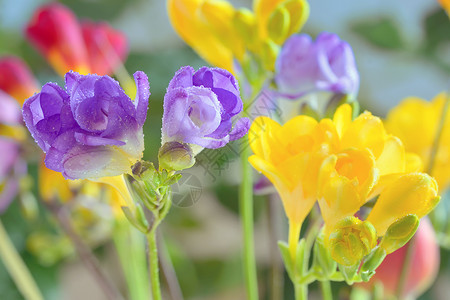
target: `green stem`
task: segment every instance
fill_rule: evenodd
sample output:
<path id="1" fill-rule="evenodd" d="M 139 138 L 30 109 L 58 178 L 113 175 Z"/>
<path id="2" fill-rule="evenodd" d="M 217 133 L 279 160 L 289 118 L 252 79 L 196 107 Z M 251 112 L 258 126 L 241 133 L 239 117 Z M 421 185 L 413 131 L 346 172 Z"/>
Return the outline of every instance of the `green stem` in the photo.
<path id="1" fill-rule="evenodd" d="M 294 283 L 295 293 L 295 300 L 307 300 L 308 298 L 308 290 L 307 285 L 304 284 Z"/>
<path id="2" fill-rule="evenodd" d="M 153 228 L 147 235 L 148 244 L 149 262 L 150 273 L 151 281 L 151 287 L 153 296 L 153 300 L 160 300 L 162 299 L 161 295 L 159 275 L 159 269 L 158 254 L 156 240 L 156 228 Z"/>
<path id="3" fill-rule="evenodd" d="M 114 241 L 121 265 L 124 271 L 125 278 L 129 292 L 130 300 L 152 300 L 148 284 L 149 280 L 148 271 L 146 267 L 146 258 L 145 245 L 142 233 L 133 227 L 130 223 L 125 220 L 119 220 L 114 231 Z"/>
<path id="4" fill-rule="evenodd" d="M 320 286 L 322 294 L 323 300 L 333 300 L 332 292 L 331 287 L 330 281 L 326 280 L 324 281 L 320 281 Z"/>
<path id="5" fill-rule="evenodd" d="M 18 288 L 21 293 L 26 300 L 42 300 L 44 299 L 37 286 L 34 280 L 26 266 L 15 248 L 6 231 L 1 221 L 0 222 L 0 256 L 5 266 Z"/>
<path id="6" fill-rule="evenodd" d="M 258 292 L 257 279 L 256 266 L 254 252 L 254 240 L 253 217 L 253 191 L 252 170 L 250 165 L 248 162 L 248 158 L 250 154 L 250 148 L 248 144 L 244 143 L 242 148 L 241 155 L 242 173 L 243 177 L 240 189 L 240 213 L 243 231 L 243 241 L 244 247 L 243 251 L 244 273 L 248 300 L 258 300 Z"/>

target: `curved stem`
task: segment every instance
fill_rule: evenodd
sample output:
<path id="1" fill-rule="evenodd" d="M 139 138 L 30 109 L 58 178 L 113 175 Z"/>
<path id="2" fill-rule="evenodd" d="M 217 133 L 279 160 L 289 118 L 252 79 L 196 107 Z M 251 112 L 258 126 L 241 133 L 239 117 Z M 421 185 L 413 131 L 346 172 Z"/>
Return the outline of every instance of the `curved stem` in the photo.
<path id="1" fill-rule="evenodd" d="M 243 177 L 240 189 L 239 202 L 240 200 L 240 212 L 243 231 L 243 241 L 244 247 L 243 251 L 244 271 L 247 293 L 247 300 L 258 300 L 258 294 L 257 277 L 254 250 L 254 240 L 253 217 L 253 191 L 252 170 L 250 165 L 248 162 L 248 158 L 250 154 L 250 148 L 247 143 L 243 143 L 241 154 L 242 172 Z"/>
<path id="2" fill-rule="evenodd" d="M 322 294 L 323 300 L 331 300 L 333 299 L 331 287 L 330 281 L 326 280 L 327 281 L 320 281 L 320 286 Z"/>
<path id="3" fill-rule="evenodd" d="M 156 228 L 152 229 L 147 235 L 149 256 L 149 263 L 151 282 L 151 287 L 153 296 L 153 300 L 160 300 L 162 299 L 161 295 L 159 275 L 159 268 L 158 255 L 156 239 Z"/>
<path id="4" fill-rule="evenodd" d="M 20 256 L 15 248 L 6 231 L 1 221 L 0 222 L 0 256 L 5 266 L 18 288 L 21 293 L 26 300 L 42 300 L 44 299 L 33 278 Z"/>

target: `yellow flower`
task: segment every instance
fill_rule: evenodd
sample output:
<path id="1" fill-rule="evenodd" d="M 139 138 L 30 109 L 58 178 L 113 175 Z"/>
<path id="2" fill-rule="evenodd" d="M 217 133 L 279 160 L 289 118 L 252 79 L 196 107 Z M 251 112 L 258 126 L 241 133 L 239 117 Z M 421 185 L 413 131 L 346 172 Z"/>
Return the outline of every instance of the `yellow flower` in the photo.
<path id="1" fill-rule="evenodd" d="M 386 125 L 387 129 L 403 141 L 407 150 L 416 154 L 423 160 L 423 168 L 420 170 L 428 172 L 431 168 L 431 175 L 436 179 L 441 190 L 446 190 L 450 185 L 450 108 L 446 113 L 438 146 L 433 162 L 430 162 L 435 141 L 443 115 L 444 104 L 448 101 L 449 94 L 441 93 L 430 102 L 424 100 L 419 98 L 412 97 L 404 99 L 400 104 L 389 112 L 386 121 Z"/>
<path id="2" fill-rule="evenodd" d="M 270 44 L 282 44 L 288 36 L 300 30 L 309 15 L 309 6 L 306 0 L 254 0 L 254 13 L 246 9 L 236 9 L 228 2 L 224 0 L 167 0 L 169 18 L 174 28 L 187 44 L 193 48 L 201 57 L 211 64 L 233 72 L 233 59 L 242 60 L 246 50 L 250 51 L 259 56 L 262 61 L 269 59 L 272 69 L 274 61 L 272 51 L 277 48 Z"/>
<path id="3" fill-rule="evenodd" d="M 297 116 L 282 126 L 268 117 L 258 117 L 251 126 L 249 133 L 250 146 L 254 154 L 248 159 L 253 167 L 264 174 L 274 185 L 281 197 L 290 225 L 289 245 L 293 257 L 301 226 L 317 199 L 325 225 L 325 244 L 335 248 L 335 253 L 354 253 L 345 249 L 361 242 L 365 246 L 355 250 L 361 257 L 336 259 L 342 264 L 361 259 L 368 254 L 376 243 L 376 236 L 382 236 L 390 225 L 406 215 L 413 214 L 420 218 L 428 213 L 438 202 L 436 181 L 428 175 L 416 172 L 421 166 L 418 156 L 406 152 L 402 142 L 396 137 L 387 133 L 381 120 L 368 112 L 364 112 L 353 120 L 351 105 L 345 104 L 338 108 L 333 119 L 324 119 L 319 122 L 308 116 Z M 353 216 L 365 203 L 379 194 L 380 195 L 367 221 L 362 224 Z M 365 236 L 366 241 L 353 241 L 358 237 Z M 373 234 L 363 228 L 374 228 Z M 352 219 L 352 226 L 344 222 Z M 328 243 L 331 236 L 333 240 L 332 244 Z"/>

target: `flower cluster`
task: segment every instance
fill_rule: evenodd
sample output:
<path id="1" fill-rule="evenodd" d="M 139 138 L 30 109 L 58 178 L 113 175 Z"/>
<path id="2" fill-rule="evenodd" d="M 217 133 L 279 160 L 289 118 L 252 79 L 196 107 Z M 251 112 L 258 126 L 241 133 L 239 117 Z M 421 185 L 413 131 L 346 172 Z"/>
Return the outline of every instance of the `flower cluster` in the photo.
<path id="1" fill-rule="evenodd" d="M 350 105 L 346 104 L 338 108 L 333 119 L 323 119 L 319 122 L 308 116 L 297 116 L 282 126 L 268 117 L 260 117 L 255 120 L 249 132 L 249 138 L 254 155 L 248 158 L 253 167 L 264 174 L 275 186 L 281 197 L 292 228 L 299 228 L 317 200 L 325 223 L 325 243 L 329 246 L 333 258 L 343 265 L 350 265 L 360 261 L 376 244 L 376 236 L 383 236 L 392 224 L 406 216 L 413 214 L 420 218 L 428 213 L 438 202 L 436 181 L 426 174 L 416 172 L 421 166 L 419 158 L 415 155 L 405 152 L 405 148 L 398 138 L 387 133 L 381 120 L 365 112 L 352 121 L 352 110 Z M 379 197 L 363 224 L 354 216 L 362 206 L 375 196 Z M 358 240 L 365 243 L 359 245 L 354 243 L 354 233 L 358 236 Z"/>
<path id="2" fill-rule="evenodd" d="M 254 0 L 254 12 L 244 8 L 236 9 L 226 1 L 219 1 L 209 0 L 205 1 L 169 0 L 168 5 L 169 16 L 173 26 L 180 36 L 204 59 L 214 65 L 232 71 L 234 67 L 233 58 L 242 61 L 247 50 L 259 57 L 267 68 L 273 69 L 275 59 L 279 50 L 278 45 L 282 44 L 290 35 L 299 31 L 309 16 L 309 6 L 306 0 L 281 1 L 259 0 Z"/>

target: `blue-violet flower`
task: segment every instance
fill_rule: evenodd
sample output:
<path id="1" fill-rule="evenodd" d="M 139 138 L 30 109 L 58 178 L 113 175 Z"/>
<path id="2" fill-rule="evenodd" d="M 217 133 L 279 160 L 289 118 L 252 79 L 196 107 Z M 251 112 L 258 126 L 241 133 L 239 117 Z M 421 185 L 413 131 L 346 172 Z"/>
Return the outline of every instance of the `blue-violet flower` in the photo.
<path id="1" fill-rule="evenodd" d="M 224 146 L 230 141 L 239 139 L 247 133 L 250 125 L 248 118 L 241 118 L 236 121 L 233 128 L 232 119 L 242 111 L 243 105 L 240 95 L 237 81 L 231 73 L 223 69 L 202 67 L 197 71 L 187 65 L 179 70 L 171 81 L 164 99 L 164 112 L 162 126 L 162 143 L 171 142 L 179 142 L 197 145 L 202 148 L 219 148 Z"/>
<path id="2" fill-rule="evenodd" d="M 108 76 L 88 75 L 81 75 L 75 72 L 68 72 L 65 77 L 65 90 L 53 83 L 48 83 L 44 85 L 41 92 L 26 100 L 23 109 L 23 116 L 27 127 L 38 144 L 46 154 L 45 163 L 48 168 L 62 173 L 67 179 L 76 179 L 95 178 L 120 175 L 131 171 L 131 165 L 142 158 L 144 147 L 143 132 L 142 128 L 146 118 L 148 103 L 150 93 L 148 79 L 145 73 L 138 71 L 133 75 L 137 86 L 137 93 L 134 102 L 127 96 L 117 81 Z"/>
<path id="3" fill-rule="evenodd" d="M 355 95 L 359 88 L 359 77 L 354 56 L 350 45 L 346 42 L 342 40 L 335 34 L 324 32 L 317 37 L 315 43 L 307 34 L 297 34 L 293 35 L 286 41 L 281 50 L 276 62 L 275 81 L 282 96 L 293 99 L 297 99 L 311 92 L 326 91 L 335 93 Z"/>

